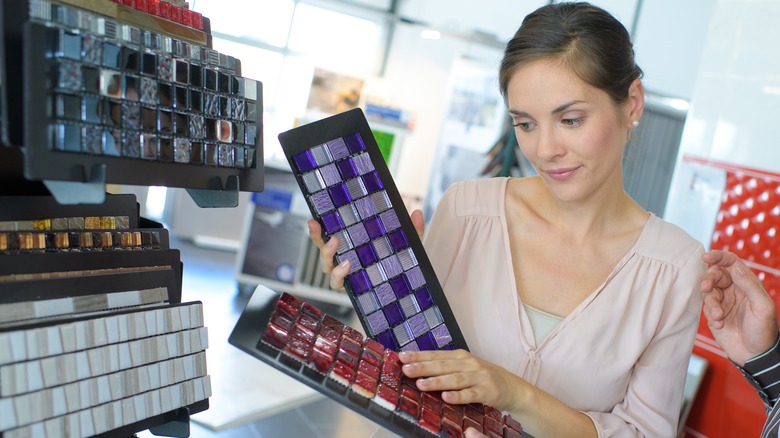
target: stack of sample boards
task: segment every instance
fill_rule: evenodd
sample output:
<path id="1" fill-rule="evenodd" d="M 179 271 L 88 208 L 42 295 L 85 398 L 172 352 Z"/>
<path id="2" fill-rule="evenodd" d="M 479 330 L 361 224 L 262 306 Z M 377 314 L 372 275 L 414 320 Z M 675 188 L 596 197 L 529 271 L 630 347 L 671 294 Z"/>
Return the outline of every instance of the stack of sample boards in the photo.
<path id="1" fill-rule="evenodd" d="M 181 264 L 179 251 L 170 248 L 165 228 L 140 228 L 134 195 L 114 195 L 103 205 L 63 206 L 49 197 L 1 197 L 0 203 L 9 208 L 0 212 L 0 432 L 5 437 L 46 436 L 87 436 L 126 431 L 130 433 L 169 422 L 181 415 L 176 411 L 185 407 L 190 413 L 207 409 L 211 389 L 206 367 L 207 336 L 201 302 L 181 303 Z"/>
<path id="2" fill-rule="evenodd" d="M 189 436 L 189 415 L 207 409 L 211 390 L 205 353 L 208 343 L 201 302 L 182 302 L 182 265 L 179 251 L 170 247 L 168 231 L 159 224 L 142 218 L 134 195 L 108 195 L 107 184 L 184 187 L 199 207 L 228 207 L 238 205 L 238 191 L 263 191 L 262 129 L 262 83 L 242 76 L 240 59 L 213 50 L 210 21 L 178 0 L 0 0 L 0 331 L 0 437 L 128 436 L 145 429 L 168 436 Z"/>

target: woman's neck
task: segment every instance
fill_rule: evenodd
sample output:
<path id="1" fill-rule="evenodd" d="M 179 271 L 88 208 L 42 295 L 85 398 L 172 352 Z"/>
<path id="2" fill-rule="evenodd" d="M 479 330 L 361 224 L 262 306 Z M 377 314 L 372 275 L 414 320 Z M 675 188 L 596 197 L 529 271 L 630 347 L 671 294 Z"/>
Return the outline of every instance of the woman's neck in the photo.
<path id="1" fill-rule="evenodd" d="M 542 219 L 575 242 L 579 242 L 595 238 L 602 238 L 617 234 L 621 234 L 629 229 L 634 229 L 644 223 L 648 214 L 622 189 L 622 185 L 613 185 L 618 188 L 614 190 L 601 190 L 585 199 L 568 202 L 561 201 L 553 196 L 540 178 L 535 181 L 536 193 L 535 200 L 536 205 L 532 207 Z"/>

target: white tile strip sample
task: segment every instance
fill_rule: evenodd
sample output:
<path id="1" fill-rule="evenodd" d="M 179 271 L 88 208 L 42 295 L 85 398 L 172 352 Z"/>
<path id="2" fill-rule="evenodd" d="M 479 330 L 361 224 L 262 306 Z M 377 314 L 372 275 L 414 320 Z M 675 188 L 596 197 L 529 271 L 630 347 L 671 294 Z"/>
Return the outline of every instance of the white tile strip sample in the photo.
<path id="1" fill-rule="evenodd" d="M 153 416 L 162 414 L 206 399 L 211 396 L 211 385 L 209 376 L 205 376 L 118 400 L 77 412 L 69 413 L 65 415 L 4 432 L 4 438 L 24 438 L 32 436 L 59 436 L 84 437 L 99 434 L 122 427 Z"/>
<path id="2" fill-rule="evenodd" d="M 42 358 L 53 355 L 78 351 L 130 340 L 203 326 L 203 312 L 201 302 L 188 305 L 152 309 L 126 314 L 107 316 L 43 327 L 0 332 L 0 366 Z"/>
<path id="3" fill-rule="evenodd" d="M 152 363 L 198 352 L 207 349 L 207 327 L 200 327 L 105 346 L 71 353 L 52 356 L 37 360 L 7 365 L 0 367 L 0 397 L 7 397 L 70 383 L 80 380 L 112 373 Z"/>
<path id="4" fill-rule="evenodd" d="M 113 401 L 123 399 L 197 378 L 206 376 L 206 353 L 202 351 L 197 353 L 84 380 L 6 399 L 0 405 L 4 418 L 0 422 L 0 432 L 23 426 L 106 404 Z M 142 405 L 136 408 L 136 414 L 140 415 L 148 410 Z M 146 414 L 138 419 L 147 418 Z"/>
<path id="5" fill-rule="evenodd" d="M 81 313 L 94 312 L 133 306 L 145 305 L 155 303 L 168 302 L 168 293 L 165 287 L 156 288 L 137 291 L 127 291 L 43 300 L 0 304 L 0 324 L 23 321 L 30 319 L 53 317 L 67 315 L 77 315 Z"/>

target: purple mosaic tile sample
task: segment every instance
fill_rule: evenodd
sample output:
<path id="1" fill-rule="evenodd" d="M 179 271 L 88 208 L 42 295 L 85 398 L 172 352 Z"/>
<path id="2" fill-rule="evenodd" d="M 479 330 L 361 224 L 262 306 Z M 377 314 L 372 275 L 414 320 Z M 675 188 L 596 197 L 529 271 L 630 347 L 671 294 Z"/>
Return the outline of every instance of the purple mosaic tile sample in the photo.
<path id="1" fill-rule="evenodd" d="M 381 236 L 385 233 L 384 227 L 383 227 L 381 222 L 378 217 L 373 217 L 368 219 L 363 222 L 367 232 L 369 238 L 374 239 Z"/>
<path id="2" fill-rule="evenodd" d="M 355 177 L 358 175 L 358 171 L 352 159 L 348 158 L 343 160 L 342 160 L 337 163 L 337 167 L 341 175 L 344 180 L 350 179 Z"/>
<path id="3" fill-rule="evenodd" d="M 438 347 L 441 348 L 446 345 L 452 342 L 452 338 L 446 326 L 442 324 L 433 328 L 431 332 L 435 340 Z"/>
<path id="4" fill-rule="evenodd" d="M 353 158 L 353 161 L 360 175 L 363 175 L 375 170 L 375 168 L 372 162 L 368 153 L 361 153 Z"/>
<path id="5" fill-rule="evenodd" d="M 398 252 L 405 248 L 409 246 L 409 244 L 405 234 L 402 229 L 398 229 L 388 234 L 388 237 L 390 241 L 391 245 L 396 252 Z"/>
<path id="6" fill-rule="evenodd" d="M 316 163 L 313 156 L 309 150 L 302 152 L 293 157 L 293 159 L 297 167 L 299 172 L 306 172 L 311 170 L 316 167 Z"/>
<path id="7" fill-rule="evenodd" d="M 384 283 L 379 286 L 375 288 L 376 294 L 380 304 L 383 306 L 385 306 L 397 300 L 397 298 L 391 286 L 387 283 Z"/>
<path id="8" fill-rule="evenodd" d="M 366 291 L 369 290 L 370 286 L 368 275 L 362 270 L 356 270 L 358 271 L 347 278 L 353 290 L 357 294 L 361 294 Z"/>
<path id="9" fill-rule="evenodd" d="M 371 193 L 378 191 L 384 188 L 384 186 L 377 172 L 373 171 L 362 176 L 365 185 L 368 191 Z"/>
<path id="10" fill-rule="evenodd" d="M 348 148 L 351 153 L 357 153 L 366 149 L 366 147 L 361 136 L 356 133 L 351 135 L 344 137 L 344 140 Z"/>
<path id="11" fill-rule="evenodd" d="M 439 349 L 448 347 L 446 340 L 451 338 L 442 321 L 409 238 L 402 226 L 385 186 L 360 135 L 356 134 L 321 143 L 295 156 L 294 162 L 300 173 L 301 185 L 315 214 L 320 220 L 326 240 L 332 236 L 340 239 L 335 262 L 350 261 L 350 272 L 346 281 L 348 291 L 354 295 L 356 306 L 364 325 L 373 338 L 388 348 L 396 350 Z M 430 331 L 436 327 L 438 336 Z"/>
<path id="12" fill-rule="evenodd" d="M 368 266 L 377 262 L 378 258 L 373 248 L 370 244 L 364 244 L 356 249 L 359 258 L 363 266 Z"/>

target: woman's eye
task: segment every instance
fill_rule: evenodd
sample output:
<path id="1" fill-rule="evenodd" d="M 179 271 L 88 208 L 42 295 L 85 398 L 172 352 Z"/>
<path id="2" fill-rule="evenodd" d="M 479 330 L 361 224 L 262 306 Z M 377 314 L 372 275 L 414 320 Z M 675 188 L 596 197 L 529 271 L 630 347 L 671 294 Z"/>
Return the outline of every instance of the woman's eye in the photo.
<path id="1" fill-rule="evenodd" d="M 568 118 L 566 119 L 562 119 L 561 123 L 564 125 L 569 126 L 578 126 L 582 124 L 583 120 L 583 118 Z"/>
<path id="2" fill-rule="evenodd" d="M 513 126 L 519 128 L 524 131 L 528 131 L 533 128 L 533 123 L 531 122 L 515 122 L 514 121 Z"/>

